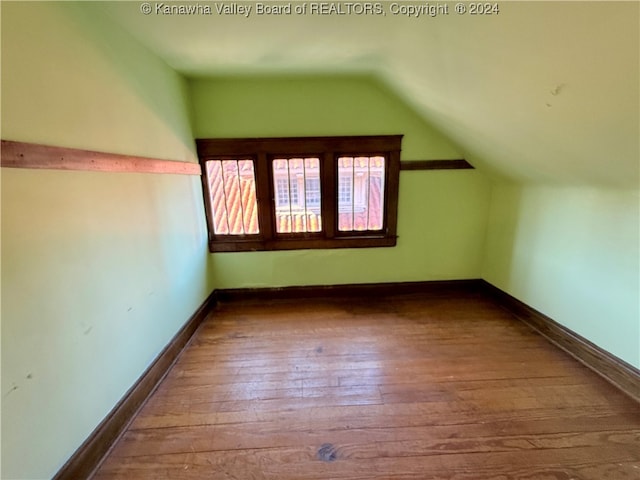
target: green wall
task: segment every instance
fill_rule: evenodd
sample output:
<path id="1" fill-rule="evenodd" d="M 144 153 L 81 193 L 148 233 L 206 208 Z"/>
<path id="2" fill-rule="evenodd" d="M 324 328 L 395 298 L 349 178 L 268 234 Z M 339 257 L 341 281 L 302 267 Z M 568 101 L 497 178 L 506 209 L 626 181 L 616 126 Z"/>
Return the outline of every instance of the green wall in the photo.
<path id="1" fill-rule="evenodd" d="M 200 180 L 193 176 L 2 169 L 2 309 L 2 479 L 50 479 L 102 420 L 211 291 Z M 2 139 L 7 139 L 196 162 L 188 109 L 186 82 L 168 67 L 100 17 L 86 15 L 84 6 L 73 3 L 2 2 Z"/>
<path id="2" fill-rule="evenodd" d="M 393 248 L 316 250 L 283 252 L 221 253 L 213 255 L 212 281 L 221 288 L 410 281 L 474 278 L 480 277 L 490 190 L 488 180 L 477 170 L 406 172 L 401 172 L 398 220 L 398 245 Z M 321 76 L 253 77 L 194 79 L 190 83 L 194 117 L 194 128 L 197 137 L 227 137 L 404 134 L 402 160 L 461 158 L 459 149 L 434 130 L 383 84 L 367 76 L 340 77 Z"/>
<path id="3" fill-rule="evenodd" d="M 596 189 L 588 187 L 530 186 L 495 184 L 492 190 L 492 195 L 483 278 L 634 366 L 640 368 L 640 196 L 638 191 Z"/>

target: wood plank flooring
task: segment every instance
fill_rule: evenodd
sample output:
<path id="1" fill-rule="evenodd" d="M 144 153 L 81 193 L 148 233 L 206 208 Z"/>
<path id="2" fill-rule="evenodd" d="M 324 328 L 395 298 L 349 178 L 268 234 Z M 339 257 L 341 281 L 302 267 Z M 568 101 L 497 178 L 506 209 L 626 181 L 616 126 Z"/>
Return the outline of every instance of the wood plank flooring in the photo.
<path id="1" fill-rule="evenodd" d="M 219 305 L 205 321 L 182 356 L 96 472 L 93 480 L 130 479 L 363 479 L 537 479 L 544 480 L 595 479 L 640 479 L 640 406 L 480 294 L 459 295 L 409 295 L 370 299 L 313 299 L 237 302 Z"/>

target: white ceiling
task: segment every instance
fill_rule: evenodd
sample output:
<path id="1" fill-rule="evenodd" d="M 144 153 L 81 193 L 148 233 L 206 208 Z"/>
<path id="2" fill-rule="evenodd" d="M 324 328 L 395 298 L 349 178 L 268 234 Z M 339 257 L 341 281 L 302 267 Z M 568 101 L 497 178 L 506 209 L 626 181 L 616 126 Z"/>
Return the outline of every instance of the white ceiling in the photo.
<path id="1" fill-rule="evenodd" d="M 111 18 L 175 69 L 187 76 L 270 73 L 335 73 L 374 72 L 417 111 L 460 146 L 466 156 L 475 166 L 527 181 L 554 182 L 635 188 L 639 187 L 640 137 L 640 7 L 639 2 L 499 2 L 499 15 L 457 15 L 453 10 L 455 3 L 449 3 L 449 14 L 432 17 L 411 18 L 391 14 L 391 2 L 384 2 L 385 15 L 303 15 L 257 16 L 254 2 L 238 2 L 253 7 L 250 17 L 216 14 L 216 2 L 199 2 L 212 7 L 213 15 L 143 15 L 140 11 L 141 2 L 97 2 L 90 7 Z M 426 2 L 404 2 L 421 6 Z"/>

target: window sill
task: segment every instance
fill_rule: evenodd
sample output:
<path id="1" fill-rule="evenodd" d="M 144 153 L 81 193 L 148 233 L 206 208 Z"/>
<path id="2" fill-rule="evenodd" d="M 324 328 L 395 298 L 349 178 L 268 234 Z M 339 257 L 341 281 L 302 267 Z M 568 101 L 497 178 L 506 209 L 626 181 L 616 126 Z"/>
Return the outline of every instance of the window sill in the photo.
<path id="1" fill-rule="evenodd" d="M 316 249 L 357 248 L 388 247 L 392 247 L 396 246 L 397 236 L 381 236 L 372 235 L 368 236 L 359 236 L 339 237 L 331 239 L 282 239 L 266 241 L 249 239 L 228 241 L 222 240 L 209 241 L 209 249 L 211 253 L 232 252 L 275 251 L 287 250 Z"/>

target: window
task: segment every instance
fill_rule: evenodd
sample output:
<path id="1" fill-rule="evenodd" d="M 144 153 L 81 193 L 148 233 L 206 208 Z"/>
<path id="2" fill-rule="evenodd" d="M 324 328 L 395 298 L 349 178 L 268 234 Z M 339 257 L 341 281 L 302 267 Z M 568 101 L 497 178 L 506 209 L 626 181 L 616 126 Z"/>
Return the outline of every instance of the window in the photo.
<path id="1" fill-rule="evenodd" d="M 277 198 L 275 213 L 275 223 L 276 233 L 290 233 L 321 232 L 320 190 L 313 192 L 312 202 L 308 202 L 308 196 L 305 190 L 307 182 L 316 182 L 319 188 L 320 182 L 320 159 L 316 157 L 308 158 L 276 158 L 271 163 L 272 176 L 274 180 L 275 198 Z M 303 191 L 302 196 L 298 195 L 300 184 Z"/>
<path id="2" fill-rule="evenodd" d="M 255 199 L 255 184 L 254 165 L 252 160 L 213 160 L 206 163 L 206 175 L 209 181 L 210 201 L 212 216 L 213 230 L 216 235 L 224 235 L 259 234 L 257 214 L 257 205 Z"/>
<path id="3" fill-rule="evenodd" d="M 205 204 L 209 231 L 209 243 L 211 252 L 297 249 L 395 246 L 396 242 L 396 225 L 401 135 L 387 136 L 325 137 L 245 139 L 197 139 L 198 153 L 202 167 Z"/>
<path id="4" fill-rule="evenodd" d="M 338 229 L 342 231 L 380 231 L 383 227 L 384 214 L 383 189 L 385 169 L 385 159 L 382 155 L 372 157 L 338 157 L 339 212 Z"/>

